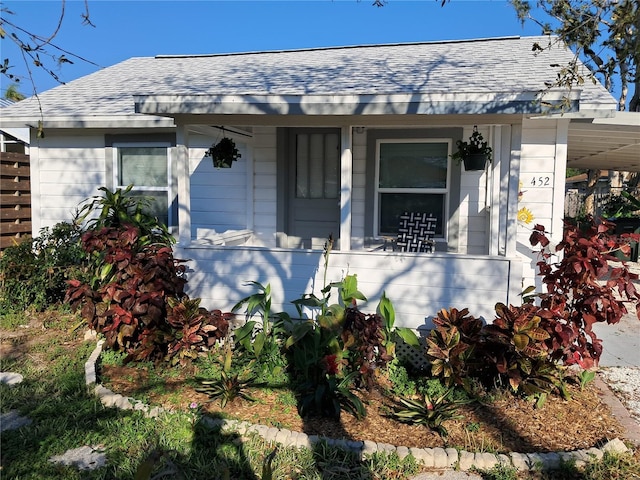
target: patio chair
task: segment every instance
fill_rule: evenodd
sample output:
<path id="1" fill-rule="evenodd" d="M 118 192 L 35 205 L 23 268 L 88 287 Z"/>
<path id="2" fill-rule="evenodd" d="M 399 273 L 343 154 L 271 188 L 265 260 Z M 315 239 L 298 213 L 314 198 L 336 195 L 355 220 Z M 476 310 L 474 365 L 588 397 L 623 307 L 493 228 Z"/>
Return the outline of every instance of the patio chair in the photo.
<path id="1" fill-rule="evenodd" d="M 405 212 L 399 216 L 399 223 L 398 234 L 395 246 L 397 250 L 405 252 L 433 252 L 435 247 L 435 243 L 434 239 L 436 227 L 436 218 L 431 214 L 411 212 Z"/>

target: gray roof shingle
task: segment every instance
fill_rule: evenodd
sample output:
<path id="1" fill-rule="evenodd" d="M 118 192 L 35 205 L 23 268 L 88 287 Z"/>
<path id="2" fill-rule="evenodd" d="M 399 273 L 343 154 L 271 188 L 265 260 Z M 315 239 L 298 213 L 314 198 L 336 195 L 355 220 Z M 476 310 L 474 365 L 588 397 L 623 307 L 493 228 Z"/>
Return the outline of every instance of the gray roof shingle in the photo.
<path id="1" fill-rule="evenodd" d="M 573 58 L 573 52 L 558 45 L 550 51 L 534 53 L 531 46 L 538 41 L 543 47 L 549 43 L 549 37 L 510 37 L 504 38 L 388 45 L 360 46 L 218 55 L 135 57 L 39 94 L 44 117 L 83 117 L 135 115 L 133 95 L 342 95 L 467 93 L 471 94 L 533 92 L 543 89 L 546 82 L 555 80 L 558 71 L 551 64 L 564 64 Z M 615 101 L 602 85 L 586 82 L 581 88 L 581 103 L 610 104 L 615 110 Z M 41 118 L 37 102 L 29 99 L 1 109 L 2 117 Z"/>

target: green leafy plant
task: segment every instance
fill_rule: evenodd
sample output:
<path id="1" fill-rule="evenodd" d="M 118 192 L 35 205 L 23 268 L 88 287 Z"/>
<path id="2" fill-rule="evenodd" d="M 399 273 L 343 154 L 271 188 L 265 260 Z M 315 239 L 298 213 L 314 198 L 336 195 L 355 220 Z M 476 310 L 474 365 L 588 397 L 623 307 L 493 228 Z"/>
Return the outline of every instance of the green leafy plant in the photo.
<path id="1" fill-rule="evenodd" d="M 291 320 L 288 314 L 281 312 L 271 316 L 271 288 L 269 283 L 265 286 L 258 282 L 253 281 L 249 283 L 257 288 L 256 292 L 242 299 L 231 309 L 233 313 L 246 304 L 245 312 L 247 320 L 246 324 L 234 330 L 234 341 L 248 353 L 256 359 L 260 359 L 263 353 L 272 357 L 279 354 L 281 342 L 290 329 Z M 258 314 L 261 318 L 260 323 L 249 319 Z"/>
<path id="2" fill-rule="evenodd" d="M 257 287 L 257 292 L 250 295 L 242 299 L 234 305 L 231 312 L 235 312 L 244 305 L 246 305 L 246 315 L 248 320 L 257 313 L 261 315 L 262 321 L 262 329 L 266 336 L 269 334 L 270 326 L 269 322 L 271 314 L 271 292 L 270 283 L 265 286 L 258 282 L 253 281 L 248 284 Z"/>
<path id="3" fill-rule="evenodd" d="M 231 138 L 223 137 L 218 143 L 214 144 L 206 151 L 205 156 L 211 157 L 215 168 L 230 168 L 233 162 L 242 156 L 237 149 L 235 143 Z"/>
<path id="4" fill-rule="evenodd" d="M 551 391 L 559 391 L 563 396 L 568 397 L 559 366 L 549 356 L 548 345 L 544 342 L 551 337 L 546 330 L 540 327 L 542 319 L 537 315 L 539 308 L 532 304 L 526 304 L 516 307 L 498 303 L 495 308 L 497 316 L 493 323 L 482 328 L 482 356 L 485 367 L 489 373 L 489 378 L 495 379 L 495 372 L 509 384 L 513 391 L 537 397 L 540 407 Z"/>
<path id="5" fill-rule="evenodd" d="M 396 354 L 396 344 L 401 341 L 413 348 L 417 349 L 421 346 L 418 337 L 413 329 L 405 327 L 399 327 L 395 326 L 395 321 L 396 317 L 394 307 L 390 299 L 386 296 L 386 292 L 383 292 L 382 296 L 375 312 L 383 319 L 383 327 L 381 332 L 383 337 L 382 341 L 385 349 L 390 357 L 395 358 Z"/>
<path id="6" fill-rule="evenodd" d="M 222 369 L 216 371 L 216 378 L 197 378 L 200 385 L 195 391 L 208 394 L 212 399 L 220 398 L 221 407 L 224 408 L 228 402 L 238 398 L 243 398 L 250 401 L 255 401 L 247 392 L 248 388 L 264 386 L 257 380 L 253 371 L 255 360 L 253 360 L 247 365 L 239 367 L 234 363 L 235 357 L 229 331 L 221 346 L 222 356 L 217 361 Z"/>
<path id="7" fill-rule="evenodd" d="M 338 419 L 344 409 L 356 418 L 361 419 L 366 416 L 366 408 L 360 399 L 353 391 L 353 382 L 358 372 L 352 372 L 342 378 L 332 373 L 338 369 L 338 360 L 329 355 L 325 360 L 327 373 L 318 379 L 308 379 L 297 387 L 300 397 L 299 410 L 300 416 L 313 415 Z"/>
<path id="8" fill-rule="evenodd" d="M 83 249 L 92 260 L 93 271 L 86 281 L 70 280 L 65 300 L 75 309 L 81 308 L 81 312 L 89 327 L 104 335 L 107 347 L 114 350 L 124 351 L 128 354 L 127 361 L 169 361 L 174 364 L 184 364 L 209 348 L 227 333 L 229 315 L 216 310 L 210 312 L 199 306 L 200 299 L 190 300 L 184 292 L 186 280 L 184 262 L 174 258 L 171 246 L 172 238 L 156 219 L 148 215 L 136 200 L 128 196 L 130 188 L 111 192 L 105 188 L 105 198 L 96 198 L 83 207 L 83 216 L 99 209 L 99 215 L 88 222 L 89 228 L 81 237 Z"/>
<path id="9" fill-rule="evenodd" d="M 345 384 L 341 384 L 340 378 L 345 378 L 345 367 L 349 363 L 344 357 L 345 353 L 339 339 L 342 325 L 344 321 L 344 309 L 335 308 L 332 314 L 320 315 L 316 321 L 310 320 L 295 324 L 291 334 L 286 341 L 284 346 L 289 357 L 292 377 L 298 379 L 295 387 L 300 397 L 299 410 L 301 414 L 324 415 L 334 417 L 339 417 L 341 408 L 341 400 L 349 398 L 340 395 L 339 385 L 344 390 Z"/>
<path id="10" fill-rule="evenodd" d="M 249 282 L 256 287 L 257 291 L 241 300 L 233 307 L 231 311 L 236 311 L 246 304 L 245 310 L 247 322 L 233 331 L 233 342 L 235 346 L 236 361 L 242 362 L 246 359 L 253 362 L 254 371 L 257 377 L 268 383 L 275 383 L 282 382 L 281 376 L 286 366 L 285 358 L 281 351 L 283 344 L 291 329 L 291 320 L 287 314 L 283 312 L 271 315 L 271 289 L 269 283 L 265 286 L 257 282 Z M 255 315 L 260 315 L 260 321 L 251 320 Z"/>
<path id="11" fill-rule="evenodd" d="M 303 409 L 307 411 L 315 410 L 322 415 L 339 416 L 339 409 L 341 405 L 358 415 L 363 415 L 364 411 L 357 396 L 348 391 L 349 386 L 372 388 L 378 371 L 394 358 L 386 352 L 383 318 L 380 314 L 367 315 L 358 310 L 355 300 L 367 298 L 357 289 L 357 275 L 348 275 L 342 281 L 330 284 L 329 288 L 323 289 L 323 300 L 318 303 L 319 312 L 316 318 L 295 324 L 284 346 L 291 359 L 291 367 L 296 377 L 303 379 L 300 386 Z M 339 293 L 339 303 L 328 305 L 331 288 L 337 288 Z M 302 303 L 306 302 L 311 297 L 306 297 Z"/>
<path id="12" fill-rule="evenodd" d="M 167 322 L 172 328 L 172 338 L 167 336 L 168 346 L 166 360 L 173 364 L 178 363 L 185 365 L 188 361 L 197 358 L 199 353 L 213 348 L 217 342 L 225 338 L 228 332 L 230 313 L 225 314 L 218 310 L 210 311 L 200 306 L 201 298 L 189 299 L 186 295 L 179 299 L 172 297 L 167 297 Z"/>
<path id="13" fill-rule="evenodd" d="M 350 389 L 354 387 L 371 386 L 377 370 L 393 358 L 386 353 L 383 332 L 383 319 L 379 314 L 365 315 L 357 309 L 357 300 L 366 300 L 365 296 L 357 289 L 357 275 L 348 275 L 342 281 L 329 284 L 323 290 L 323 299 L 308 294 L 294 303 L 302 315 L 301 306 L 310 306 L 318 310 L 314 318 L 293 324 L 291 333 L 284 343 L 285 351 L 291 360 L 290 367 L 294 377 L 301 380 L 297 388 L 301 399 L 300 410 L 305 413 L 338 417 L 342 407 L 360 417 L 366 413 L 359 398 Z M 332 288 L 338 289 L 340 303 L 328 304 Z M 327 265 L 331 243 L 331 238 L 325 247 L 325 268 Z"/>
<path id="14" fill-rule="evenodd" d="M 151 198 L 142 196 L 138 196 L 131 194 L 134 185 L 130 185 L 124 189 L 118 189 L 112 191 L 105 187 L 98 188 L 104 194 L 95 196 L 85 202 L 76 214 L 75 224 L 84 224 L 84 230 L 90 230 L 97 231 L 104 227 L 121 228 L 131 225 L 139 230 L 138 239 L 139 245 L 158 244 L 169 246 L 175 244 L 175 239 L 171 234 L 166 226 L 150 213 Z"/>
<path id="15" fill-rule="evenodd" d="M 314 292 L 304 294 L 298 299 L 291 302 L 296 308 L 299 318 L 304 318 L 303 308 L 307 308 L 311 310 L 311 319 L 318 315 L 326 315 L 330 305 L 329 302 L 331 296 L 331 292 L 334 288 L 338 290 L 340 298 L 337 305 L 344 307 L 349 306 L 358 300 L 366 300 L 365 296 L 357 290 L 357 278 L 354 276 L 347 276 L 342 281 L 338 282 L 327 283 L 327 273 L 330 256 L 333 248 L 333 237 L 330 235 L 324 245 L 323 252 L 324 266 L 323 287 L 321 290 L 321 297 L 316 296 Z"/>
<path id="16" fill-rule="evenodd" d="M 40 311 L 64 301 L 68 279 L 83 278 L 87 269 L 86 255 L 80 244 L 81 231 L 76 224 L 61 222 L 50 228 L 46 227 L 40 230 L 40 236 L 6 248 L 0 257 L 0 313 L 4 315 L 13 312 L 20 312 L 29 308 Z"/>
<path id="17" fill-rule="evenodd" d="M 223 409 L 228 402 L 235 400 L 237 398 L 242 398 L 249 401 L 255 401 L 246 390 L 256 385 L 255 379 L 248 372 L 240 373 L 228 373 L 223 369 L 221 372 L 221 378 L 213 380 L 200 380 L 200 387 L 196 387 L 196 391 L 207 394 L 211 399 L 220 399 L 220 404 Z"/>
<path id="18" fill-rule="evenodd" d="M 437 432 L 443 437 L 448 437 L 448 432 L 443 423 L 448 420 L 462 418 L 457 412 L 459 406 L 467 402 L 460 400 L 455 400 L 450 397 L 454 389 L 448 389 L 442 395 L 432 398 L 425 394 L 421 400 L 414 399 L 400 398 L 391 416 L 400 422 L 419 425 L 424 425 Z"/>
<path id="19" fill-rule="evenodd" d="M 596 373 L 594 370 L 581 370 L 578 375 L 578 378 L 580 386 L 581 391 L 583 391 L 589 383 L 590 383 L 595 379 Z"/>
<path id="20" fill-rule="evenodd" d="M 468 309 L 459 310 L 455 308 L 443 309 L 438 312 L 437 317 L 433 319 L 434 327 L 426 340 L 427 344 L 426 356 L 431 361 L 431 371 L 432 375 L 441 379 L 446 386 L 457 385 L 465 385 L 473 369 L 472 363 L 474 350 L 479 341 L 479 334 L 483 325 L 482 321 L 470 315 Z"/>
<path id="21" fill-rule="evenodd" d="M 452 154 L 451 158 L 459 163 L 461 162 L 465 162 L 465 168 L 470 169 L 477 169 L 477 167 L 470 168 L 466 165 L 471 165 L 471 163 L 467 164 L 474 156 L 483 156 L 483 161 L 487 161 L 491 162 L 492 158 L 492 149 L 484 139 L 481 133 L 478 131 L 477 126 L 474 126 L 472 134 L 468 141 L 458 140 L 456 143 L 457 151 Z"/>
<path id="22" fill-rule="evenodd" d="M 407 397 L 415 395 L 417 391 L 416 381 L 411 377 L 405 365 L 400 364 L 397 358 L 388 364 L 387 371 L 388 378 L 391 383 L 391 390 L 393 394 L 402 397 Z"/>
<path id="23" fill-rule="evenodd" d="M 630 191 L 623 191 L 618 195 L 611 194 L 606 202 L 602 206 L 603 216 L 610 219 L 615 218 L 615 219 L 622 218 L 631 218 L 638 215 L 640 211 L 640 200 L 633 195 Z"/>

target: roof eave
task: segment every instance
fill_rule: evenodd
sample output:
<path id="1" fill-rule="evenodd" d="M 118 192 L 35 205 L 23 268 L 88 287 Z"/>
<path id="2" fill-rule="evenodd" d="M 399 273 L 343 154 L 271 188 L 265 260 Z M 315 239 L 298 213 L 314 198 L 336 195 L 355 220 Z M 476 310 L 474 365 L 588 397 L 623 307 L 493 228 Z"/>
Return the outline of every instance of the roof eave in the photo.
<path id="1" fill-rule="evenodd" d="M 165 117 L 147 115 L 133 114 L 131 115 L 89 116 L 45 116 L 41 119 L 37 118 L 21 116 L 2 116 L 0 119 L 0 128 L 37 128 L 38 121 L 42 120 L 42 127 L 45 129 L 102 128 L 121 128 L 126 125 L 127 128 L 167 128 L 176 127 L 173 119 Z"/>
<path id="2" fill-rule="evenodd" d="M 137 113 L 172 116 L 177 115 L 313 115 L 324 116 L 347 115 L 394 115 L 417 114 L 425 115 L 466 114 L 541 114 L 544 107 L 540 104 L 538 92 L 502 92 L 500 93 L 441 93 L 373 94 L 365 95 L 343 94 L 307 95 L 134 95 L 135 110 Z M 548 95 L 545 100 L 551 102 L 560 102 L 562 95 Z M 571 98 L 572 110 L 578 110 L 578 94 Z"/>

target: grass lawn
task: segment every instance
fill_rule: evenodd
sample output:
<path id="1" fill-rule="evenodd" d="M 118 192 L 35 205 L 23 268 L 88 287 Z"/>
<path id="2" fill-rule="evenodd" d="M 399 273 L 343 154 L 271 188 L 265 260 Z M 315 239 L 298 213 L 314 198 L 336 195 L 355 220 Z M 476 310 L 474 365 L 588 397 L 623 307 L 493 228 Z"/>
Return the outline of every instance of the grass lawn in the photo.
<path id="1" fill-rule="evenodd" d="M 165 478 L 188 479 L 263 479 L 263 462 L 276 447 L 257 437 L 223 433 L 207 428 L 192 414 L 185 412 L 166 415 L 156 419 L 145 418 L 141 412 L 104 408 L 85 386 L 84 364 L 96 344 L 82 341 L 83 329 L 73 330 L 80 320 L 77 316 L 55 310 L 39 314 L 6 316 L 0 320 L 0 370 L 21 373 L 25 380 L 17 386 L 0 385 L 0 406 L 2 413 L 17 410 L 33 422 L 17 430 L 2 432 L 0 478 L 5 479 L 129 479 Z M 360 462 L 355 455 L 320 444 L 314 451 L 279 447 L 272 461 L 273 479 L 400 479 L 414 476 L 421 470 L 410 457 L 401 462 L 396 455 L 377 454 Z M 640 478 L 637 456 L 608 457 L 579 473 L 571 465 L 556 473 L 518 475 L 508 470 L 484 472 L 483 477 L 489 479 L 627 479 Z M 85 445 L 97 446 L 107 454 L 107 466 L 91 471 L 78 472 L 75 468 L 59 466 L 49 461 L 51 457 Z"/>
<path id="2" fill-rule="evenodd" d="M 78 321 L 77 316 L 52 312 L 26 318 L 3 318 L 0 327 L 3 333 L 0 370 L 22 373 L 24 381 L 16 386 L 0 385 L 0 401 L 2 412 L 17 410 L 32 420 L 31 424 L 16 430 L 2 432 L 1 443 L 2 452 L 0 477 L 4 479 L 137 479 L 136 471 L 147 462 L 156 478 L 213 479 L 261 479 L 264 459 L 276 448 L 259 437 L 224 434 L 208 428 L 188 413 L 165 415 L 156 419 L 145 418 L 141 412 L 104 408 L 85 386 L 84 363 L 96 344 L 82 341 L 82 331 L 68 332 Z M 319 479 L 324 478 L 404 478 L 419 471 L 413 460 L 399 461 L 396 455 L 377 455 L 366 462 L 360 462 L 351 454 L 322 445 L 314 451 L 279 447 L 272 463 L 273 478 Z M 107 466 L 93 471 L 78 472 L 75 468 L 55 465 L 49 461 L 51 457 L 84 445 L 99 446 L 108 456 Z M 156 477 L 165 471 L 167 476 Z"/>

